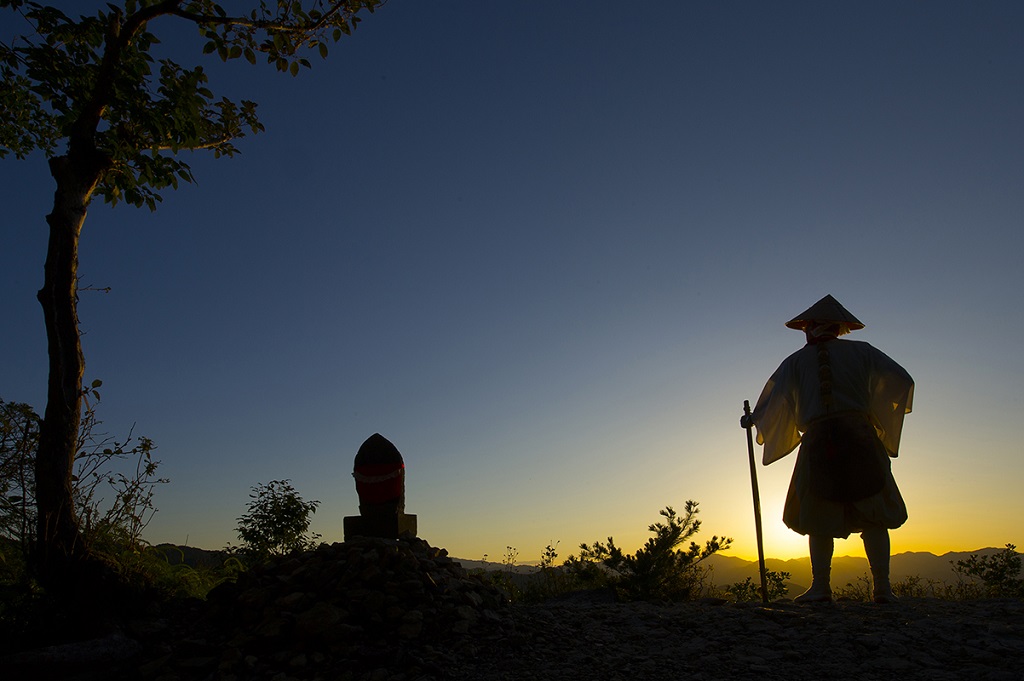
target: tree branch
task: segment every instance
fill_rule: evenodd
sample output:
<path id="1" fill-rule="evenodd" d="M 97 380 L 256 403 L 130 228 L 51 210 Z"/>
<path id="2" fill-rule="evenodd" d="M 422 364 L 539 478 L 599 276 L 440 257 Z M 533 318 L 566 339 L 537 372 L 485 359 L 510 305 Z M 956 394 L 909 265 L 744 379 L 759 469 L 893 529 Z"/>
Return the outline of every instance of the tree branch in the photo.
<path id="1" fill-rule="evenodd" d="M 102 58 L 94 86 L 79 115 L 73 126 L 69 139 L 69 144 L 75 141 L 84 142 L 88 140 L 90 145 L 111 97 L 116 70 L 120 63 L 123 50 L 147 22 L 159 16 L 170 14 L 181 4 L 182 0 L 163 0 L 165 1 L 141 9 L 126 17 L 122 23 L 122 14 L 119 8 L 114 8 L 110 15 Z"/>
<path id="2" fill-rule="evenodd" d="M 221 137 L 194 144 L 189 144 L 186 148 L 190 151 L 211 149 L 216 148 L 234 140 L 235 136 L 226 135 Z M 158 151 L 171 151 L 175 152 L 186 147 L 179 145 L 157 144 L 146 148 L 154 149 Z"/>
<path id="3" fill-rule="evenodd" d="M 259 30 L 286 33 L 305 33 L 317 31 L 329 25 L 333 17 L 342 13 L 349 4 L 346 0 L 335 0 L 325 12 L 315 21 L 300 23 L 290 23 L 277 20 L 255 20 L 244 17 L 233 17 L 198 14 L 176 7 L 169 13 L 197 24 L 202 24 L 216 26 L 237 26 Z M 349 10 L 342 20 L 347 22 L 356 12 Z M 169 2 L 164 4 L 170 4 L 179 5 L 181 2 Z"/>

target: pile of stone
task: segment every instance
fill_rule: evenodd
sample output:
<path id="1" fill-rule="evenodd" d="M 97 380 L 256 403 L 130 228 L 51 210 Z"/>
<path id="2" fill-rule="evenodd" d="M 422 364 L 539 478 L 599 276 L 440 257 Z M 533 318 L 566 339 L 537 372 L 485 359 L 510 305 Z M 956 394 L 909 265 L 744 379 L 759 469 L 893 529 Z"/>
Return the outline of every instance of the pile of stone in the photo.
<path id="1" fill-rule="evenodd" d="M 234 583 L 221 585 L 210 593 L 199 622 L 179 640 L 169 643 L 163 655 L 143 665 L 139 675 L 145 679 L 328 679 L 412 680 L 439 678 L 454 656 L 472 655 L 476 648 L 506 636 L 514 629 L 506 595 L 481 577 L 470 574 L 440 550 L 417 538 L 385 539 L 358 537 L 254 567 Z"/>
<path id="2" fill-rule="evenodd" d="M 893 604 L 852 601 L 798 605 L 789 600 L 779 600 L 766 607 L 757 602 L 729 603 L 716 599 L 662 604 L 645 602 L 605 603 L 576 597 L 515 606 L 518 626 L 515 635 L 448 666 L 448 681 L 504 681 L 541 678 L 545 681 L 677 679 L 692 681 L 789 681 L 804 679 L 838 679 L 920 681 L 1019 681 L 1024 657 L 1024 599 L 954 601 L 931 598 L 904 598 Z"/>

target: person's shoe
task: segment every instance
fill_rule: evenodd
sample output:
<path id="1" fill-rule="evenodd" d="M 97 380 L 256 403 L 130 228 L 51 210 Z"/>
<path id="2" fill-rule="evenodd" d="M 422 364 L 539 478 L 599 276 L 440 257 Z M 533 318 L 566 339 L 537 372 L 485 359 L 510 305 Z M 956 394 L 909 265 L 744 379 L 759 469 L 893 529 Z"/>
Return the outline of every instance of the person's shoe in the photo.
<path id="1" fill-rule="evenodd" d="M 816 585 L 812 583 L 811 587 L 802 594 L 794 598 L 794 603 L 800 604 L 809 603 L 833 602 L 833 596 L 829 585 L 824 586 Z"/>
<path id="2" fill-rule="evenodd" d="M 890 585 L 887 581 L 883 583 L 876 584 L 873 589 L 873 602 L 880 604 L 886 604 L 895 603 L 899 601 L 898 597 L 895 596 Z"/>

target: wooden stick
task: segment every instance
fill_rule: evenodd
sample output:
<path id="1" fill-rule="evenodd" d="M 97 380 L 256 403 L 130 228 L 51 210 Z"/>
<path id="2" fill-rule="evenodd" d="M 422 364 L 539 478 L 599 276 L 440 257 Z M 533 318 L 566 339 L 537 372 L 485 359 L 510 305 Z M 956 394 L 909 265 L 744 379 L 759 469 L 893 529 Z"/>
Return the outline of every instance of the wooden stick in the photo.
<path id="1" fill-rule="evenodd" d="M 756 471 L 752 431 L 752 424 L 749 424 L 750 410 L 749 401 L 744 400 L 744 413 L 747 418 L 748 424 L 745 429 L 748 448 L 748 452 L 753 499 L 754 513 L 759 564 L 761 591 L 762 600 L 764 605 L 768 605 L 768 599 L 766 569 L 763 542 L 760 502 Z"/>

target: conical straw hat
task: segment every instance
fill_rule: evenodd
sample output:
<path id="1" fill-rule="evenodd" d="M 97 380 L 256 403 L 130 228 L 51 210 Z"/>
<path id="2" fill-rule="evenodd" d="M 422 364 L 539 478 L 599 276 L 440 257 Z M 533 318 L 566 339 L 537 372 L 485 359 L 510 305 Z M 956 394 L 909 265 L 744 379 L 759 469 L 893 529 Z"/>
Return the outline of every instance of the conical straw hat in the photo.
<path id="1" fill-rule="evenodd" d="M 834 322 L 845 324 L 850 331 L 862 329 L 865 325 L 844 308 L 832 295 L 826 295 L 809 308 L 785 324 L 788 328 L 802 330 L 811 322 Z"/>

